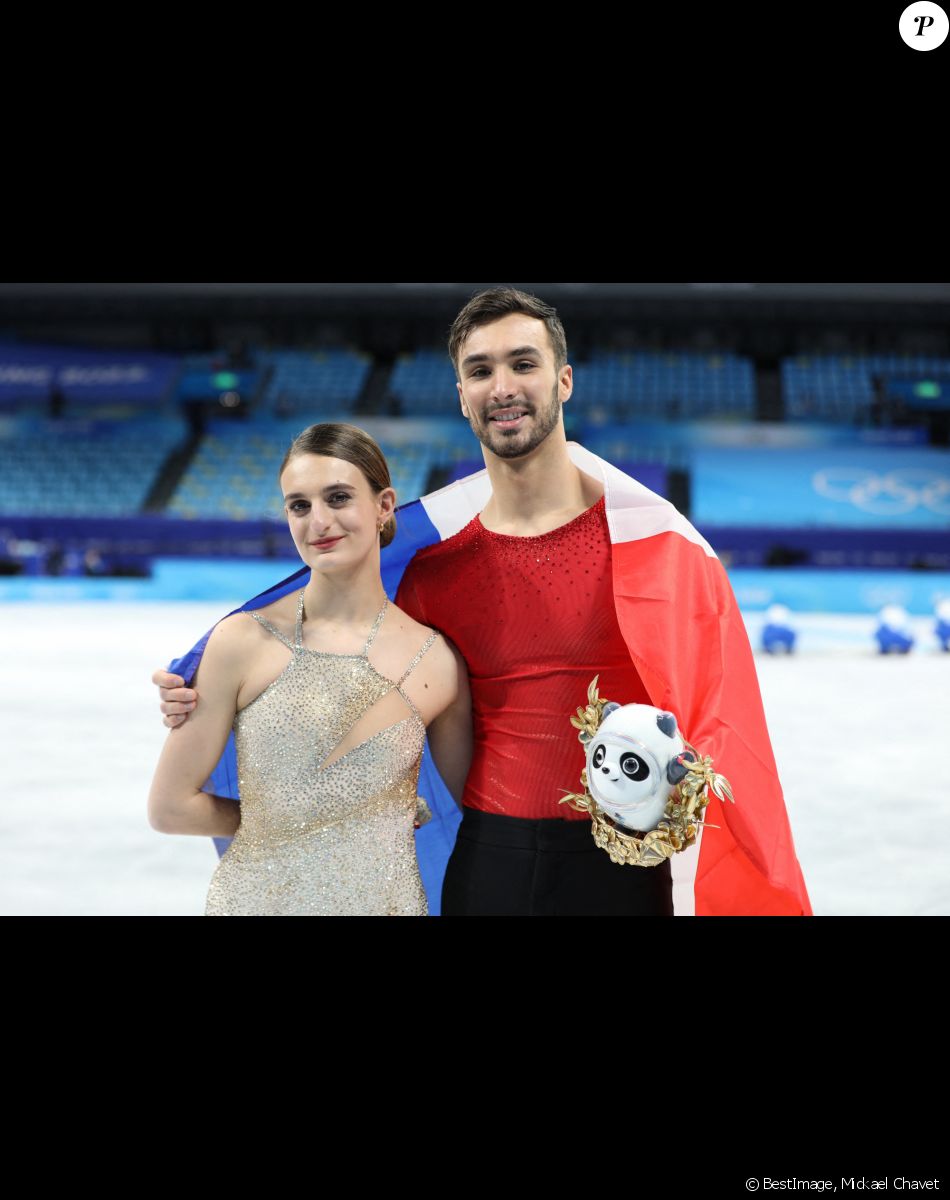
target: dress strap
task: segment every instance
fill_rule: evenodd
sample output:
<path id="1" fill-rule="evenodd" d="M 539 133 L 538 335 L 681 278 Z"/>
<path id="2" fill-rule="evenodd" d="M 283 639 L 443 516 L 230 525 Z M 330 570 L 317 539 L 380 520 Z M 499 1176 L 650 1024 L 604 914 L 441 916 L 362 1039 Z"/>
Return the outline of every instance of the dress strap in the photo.
<path id="1" fill-rule="evenodd" d="M 273 635 L 286 646 L 293 651 L 295 647 L 284 634 L 279 631 L 272 623 L 265 618 L 261 616 L 256 612 L 251 611 L 247 614 L 250 616 Z"/>
<path id="2" fill-rule="evenodd" d="M 430 636 L 417 653 L 397 683 L 395 687 L 400 688 L 421 660 L 428 650 L 441 635 L 436 632 L 432 632 Z"/>
<path id="3" fill-rule="evenodd" d="M 375 619 L 374 623 L 362 652 L 365 657 L 378 632 L 389 604 L 388 596 L 385 600 L 382 608 Z"/>
<path id="4" fill-rule="evenodd" d="M 303 649 L 302 625 L 303 619 L 305 588 L 300 591 L 296 613 L 295 628 L 295 640 L 296 648 Z"/>

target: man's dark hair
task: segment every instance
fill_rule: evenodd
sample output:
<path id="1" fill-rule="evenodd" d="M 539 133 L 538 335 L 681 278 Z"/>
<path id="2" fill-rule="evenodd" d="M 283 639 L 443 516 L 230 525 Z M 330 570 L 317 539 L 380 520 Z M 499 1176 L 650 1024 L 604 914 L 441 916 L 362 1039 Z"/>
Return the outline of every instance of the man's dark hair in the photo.
<path id="1" fill-rule="evenodd" d="M 476 294 L 459 312 L 450 329 L 448 347 L 454 369 L 459 377 L 458 357 L 462 344 L 476 328 L 493 322 L 513 313 L 520 313 L 541 320 L 546 327 L 554 353 L 556 370 L 560 370 L 567 362 L 567 347 L 565 331 L 555 308 L 535 296 L 511 287 L 495 287 Z"/>

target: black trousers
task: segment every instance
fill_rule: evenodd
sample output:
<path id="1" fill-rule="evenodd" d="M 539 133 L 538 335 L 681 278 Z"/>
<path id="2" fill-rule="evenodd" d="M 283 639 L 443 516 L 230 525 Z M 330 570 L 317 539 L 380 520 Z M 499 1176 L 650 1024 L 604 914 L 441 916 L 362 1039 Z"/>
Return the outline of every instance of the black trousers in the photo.
<path id="1" fill-rule="evenodd" d="M 445 875 L 442 894 L 442 916 L 488 915 L 555 916 L 570 915 L 615 916 L 673 916 L 670 862 L 649 869 L 612 863 L 605 851 L 594 845 L 588 820 L 539 819 L 532 820 L 486 813 L 466 807 Z"/>

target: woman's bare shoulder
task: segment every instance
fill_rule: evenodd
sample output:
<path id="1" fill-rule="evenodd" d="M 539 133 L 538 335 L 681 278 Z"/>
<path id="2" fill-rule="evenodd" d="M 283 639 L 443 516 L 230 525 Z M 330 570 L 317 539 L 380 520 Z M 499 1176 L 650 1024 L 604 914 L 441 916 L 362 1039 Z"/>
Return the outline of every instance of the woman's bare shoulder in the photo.
<path id="1" fill-rule="evenodd" d="M 416 672 L 420 677 L 430 681 L 435 677 L 442 679 L 445 684 L 453 690 L 467 685 L 467 667 L 463 658 L 452 642 L 437 629 L 420 623 L 402 613 L 404 624 L 405 654 L 417 654 L 435 636 L 418 664 Z"/>
<path id="2" fill-rule="evenodd" d="M 282 631 L 288 631 L 292 634 L 295 626 L 300 592 L 298 590 L 286 594 L 270 604 L 255 610 L 257 614 L 263 617 Z"/>
<path id="3" fill-rule="evenodd" d="M 262 643 L 273 639 L 260 623 L 247 612 L 236 612 L 222 619 L 213 629 L 207 643 L 206 652 L 217 658 L 243 657 L 254 652 Z M 267 610 L 260 610 L 275 627 L 280 629 L 286 623 L 281 621 L 279 615 L 270 616 Z M 293 635 L 292 623 L 289 636 Z"/>
<path id="4" fill-rule="evenodd" d="M 394 623 L 399 634 L 405 637 L 407 647 L 411 645 L 420 648 L 435 633 L 435 640 L 426 657 L 447 667 L 453 662 L 467 672 L 464 659 L 452 641 L 434 626 L 429 626 L 416 621 L 393 603 L 392 608 L 396 618 Z"/>
<path id="5" fill-rule="evenodd" d="M 244 614 L 232 614 L 218 622 L 209 634 L 202 661 L 210 658 L 214 660 L 232 657 L 249 643 L 249 630 L 245 627 Z"/>
<path id="6" fill-rule="evenodd" d="M 436 671 L 446 678 L 454 690 L 466 691 L 468 687 L 468 669 L 465 660 L 452 641 L 441 634 L 436 642 L 431 648 L 429 654 L 433 656 L 433 666 Z"/>
<path id="7" fill-rule="evenodd" d="M 391 601 L 390 606 L 392 617 L 391 627 L 394 635 L 404 639 L 407 644 L 414 643 L 422 644 L 433 633 L 438 633 L 438 630 L 417 621 Z"/>
<path id="8" fill-rule="evenodd" d="M 457 700 L 468 693 L 467 669 L 463 659 L 455 647 L 439 630 L 416 621 L 393 605 L 393 647 L 398 645 L 401 662 L 413 664 L 403 685 L 420 712 L 427 726 Z"/>
<path id="9" fill-rule="evenodd" d="M 452 653 L 446 640 L 439 630 L 419 622 L 393 604 L 391 608 L 390 631 L 390 646 L 396 651 L 398 658 L 409 661 L 426 647 L 426 651 L 416 668 L 428 674 L 434 670 L 444 672 L 450 671 Z"/>
<path id="10" fill-rule="evenodd" d="M 221 638 L 232 639 L 236 645 L 243 640 L 252 644 L 263 636 L 271 636 L 255 617 L 260 616 L 290 640 L 294 638 L 298 593 L 293 593 L 282 597 L 271 604 L 254 610 L 255 616 L 246 611 L 234 613 L 223 619 L 215 628 L 215 635 L 221 630 Z"/>

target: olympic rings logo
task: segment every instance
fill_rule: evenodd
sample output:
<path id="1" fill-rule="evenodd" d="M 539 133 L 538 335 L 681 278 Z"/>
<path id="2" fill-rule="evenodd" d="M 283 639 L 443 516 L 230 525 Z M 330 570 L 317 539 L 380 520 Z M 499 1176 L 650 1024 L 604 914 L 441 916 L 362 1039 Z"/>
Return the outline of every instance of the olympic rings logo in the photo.
<path id="1" fill-rule="evenodd" d="M 860 510 L 874 515 L 895 516 L 909 513 L 918 508 L 928 509 L 935 514 L 950 517 L 950 475 L 941 475 L 927 468 L 906 468 L 880 474 L 865 469 L 846 467 L 833 467 L 816 472 L 812 478 L 813 487 L 818 494 L 830 499 L 844 503 L 850 503 Z"/>

